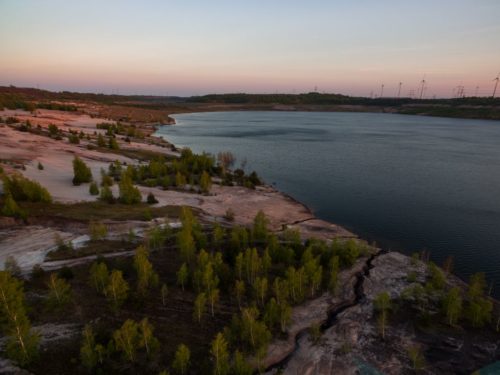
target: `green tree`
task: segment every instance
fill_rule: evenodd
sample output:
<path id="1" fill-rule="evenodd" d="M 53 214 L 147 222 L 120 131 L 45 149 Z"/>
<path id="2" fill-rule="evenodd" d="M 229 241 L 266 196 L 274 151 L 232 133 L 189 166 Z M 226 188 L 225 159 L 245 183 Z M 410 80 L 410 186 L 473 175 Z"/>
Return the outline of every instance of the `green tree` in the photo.
<path id="1" fill-rule="evenodd" d="M 257 277 L 253 286 L 256 299 L 258 300 L 262 307 L 263 306 L 264 306 L 267 293 L 268 289 L 268 281 L 266 277 Z"/>
<path id="2" fill-rule="evenodd" d="M 58 277 L 56 273 L 52 273 L 49 278 L 47 285 L 49 289 L 49 293 L 47 301 L 49 306 L 61 308 L 71 301 L 71 287 L 67 281 L 63 279 Z"/>
<path id="3" fill-rule="evenodd" d="M 105 349 L 102 345 L 96 344 L 95 340 L 95 336 L 91 326 L 87 324 L 84 328 L 82 335 L 82 344 L 80 350 L 80 358 L 83 365 L 89 370 L 93 370 L 97 365 L 102 363 L 104 358 Z"/>
<path id="4" fill-rule="evenodd" d="M 239 310 L 241 310 L 242 305 L 242 301 L 245 294 L 245 285 L 244 281 L 240 280 L 236 280 L 235 284 L 234 293 L 237 299 L 238 303 Z"/>
<path id="5" fill-rule="evenodd" d="M 184 227 L 179 231 L 177 238 L 177 242 L 179 250 L 181 257 L 185 262 L 192 263 L 193 261 L 196 250 L 196 245 L 190 227 L 186 226 L 182 226 Z"/>
<path id="6" fill-rule="evenodd" d="M 101 240 L 105 238 L 108 232 L 106 225 L 100 222 L 92 221 L 91 221 L 89 225 L 89 231 L 91 240 L 94 241 Z"/>
<path id="7" fill-rule="evenodd" d="M 90 280 L 91 284 L 98 293 L 105 293 L 109 280 L 109 272 L 107 267 L 104 262 L 94 262 L 90 269 Z"/>
<path id="8" fill-rule="evenodd" d="M 150 356 L 157 352 L 159 350 L 160 344 L 158 340 L 155 337 L 153 333 L 155 328 L 149 322 L 147 318 L 143 318 L 139 323 L 139 338 L 140 336 L 139 346 L 145 348 L 147 355 Z"/>
<path id="9" fill-rule="evenodd" d="M 487 284 L 484 273 L 477 273 L 470 276 L 469 286 L 467 294 L 468 298 L 468 302 L 466 308 L 466 314 L 473 327 L 481 327 L 490 322 L 493 308 L 493 304 L 489 299 L 485 297 L 485 289 Z"/>
<path id="10" fill-rule="evenodd" d="M 113 137 L 109 137 L 108 144 L 108 148 L 114 150 L 119 150 L 119 146 L 115 138 Z"/>
<path id="11" fill-rule="evenodd" d="M 229 371 L 229 361 L 228 344 L 223 334 L 219 332 L 214 339 L 211 344 L 211 350 L 210 352 L 212 356 L 214 365 L 213 366 L 213 375 L 227 375 Z"/>
<path id="12" fill-rule="evenodd" d="M 133 185 L 132 179 L 128 172 L 123 172 L 119 184 L 119 199 L 121 203 L 128 204 L 136 204 L 141 202 L 142 198 L 140 191 Z"/>
<path id="13" fill-rule="evenodd" d="M 4 216 L 19 218 L 24 218 L 26 215 L 23 210 L 19 207 L 10 193 L 7 193 L 5 199 L 4 204 L 0 213 Z"/>
<path id="14" fill-rule="evenodd" d="M 105 294 L 112 307 L 116 310 L 120 308 L 123 303 L 127 298 L 129 289 L 128 283 L 123 279 L 122 271 L 116 270 L 112 270 L 107 286 L 105 290 Z"/>
<path id="15" fill-rule="evenodd" d="M 7 337 L 6 350 L 7 357 L 17 362 L 22 366 L 29 364 L 38 355 L 39 336 L 31 330 L 31 326 L 26 313 L 26 308 L 24 302 L 24 293 L 22 287 L 22 283 L 17 279 L 11 276 L 9 272 L 5 271 L 0 271 L 0 327 L 3 334 Z"/>
<path id="16" fill-rule="evenodd" d="M 136 271 L 137 275 L 137 289 L 140 295 L 144 296 L 149 288 L 156 287 L 159 279 L 158 275 L 154 270 L 152 265 L 148 258 L 149 255 L 147 249 L 143 246 L 139 246 L 136 250 L 134 257 L 134 267 Z"/>
<path id="17" fill-rule="evenodd" d="M 185 285 L 188 279 L 189 273 L 188 268 L 186 263 L 183 263 L 179 269 L 177 273 L 177 284 L 180 285 L 181 285 L 183 291 L 184 291 Z"/>
<path id="18" fill-rule="evenodd" d="M 462 309 L 462 299 L 460 293 L 460 288 L 454 287 L 449 291 L 443 299 L 442 303 L 444 312 L 446 313 L 447 320 L 450 325 L 454 325 L 459 320 Z"/>
<path id="19" fill-rule="evenodd" d="M 434 290 L 441 290 L 445 287 L 446 280 L 445 276 L 442 270 L 432 262 L 430 262 L 429 265 L 429 271 L 431 276 L 430 285 Z"/>
<path id="20" fill-rule="evenodd" d="M 91 184 L 89 186 L 89 192 L 90 194 L 96 196 L 94 195 L 99 195 L 99 190 L 98 186 L 95 182 L 91 182 Z"/>
<path id="21" fill-rule="evenodd" d="M 185 187 L 186 183 L 187 185 L 186 178 L 182 173 L 178 172 L 177 171 L 175 178 L 175 185 L 178 187 Z"/>
<path id="22" fill-rule="evenodd" d="M 283 303 L 279 306 L 280 324 L 281 330 L 282 332 L 286 332 L 286 328 L 288 325 L 291 319 L 292 310 L 289 304 L 287 303 Z"/>
<path id="23" fill-rule="evenodd" d="M 211 312 L 212 318 L 214 315 L 214 308 L 217 303 L 219 299 L 220 294 L 219 289 L 214 288 L 209 291 L 207 296 L 211 306 Z"/>
<path id="24" fill-rule="evenodd" d="M 391 307 L 391 300 L 390 295 L 386 292 L 380 292 L 374 300 L 374 305 L 375 309 L 379 311 L 379 315 L 378 320 L 379 326 L 383 339 L 385 339 L 385 333 L 387 322 L 388 312 Z"/>
<path id="25" fill-rule="evenodd" d="M 182 375 L 186 374 L 189 367 L 190 361 L 190 352 L 189 348 L 185 345 L 184 344 L 180 344 L 177 349 L 175 355 L 174 360 L 172 364 L 172 368 L 177 372 Z"/>
<path id="26" fill-rule="evenodd" d="M 206 294 L 202 292 L 203 293 L 199 293 L 195 300 L 194 305 L 194 316 L 198 323 L 201 323 L 201 320 L 206 309 L 206 305 L 207 301 Z"/>
<path id="27" fill-rule="evenodd" d="M 99 200 L 109 203 L 114 203 L 115 201 L 115 199 L 111 190 L 109 186 L 107 185 L 105 185 L 101 188 Z"/>
<path id="28" fill-rule="evenodd" d="M 213 239 L 212 244 L 215 249 L 219 249 L 223 244 L 225 235 L 225 231 L 220 224 L 216 223 L 214 226 L 213 231 Z"/>
<path id="29" fill-rule="evenodd" d="M 425 359 L 422 353 L 421 347 L 417 345 L 413 346 L 412 346 L 407 349 L 408 355 L 411 361 L 413 370 L 417 371 L 423 368 L 425 363 Z"/>
<path id="30" fill-rule="evenodd" d="M 117 351 L 122 352 L 124 358 L 133 363 L 136 359 L 137 350 L 140 346 L 140 341 L 141 339 L 139 331 L 139 325 L 134 321 L 129 319 L 124 322 L 122 326 L 113 333 L 113 339 L 115 347 Z"/>
<path id="31" fill-rule="evenodd" d="M 208 193 L 210 190 L 212 185 L 212 181 L 210 175 L 205 171 L 203 171 L 203 172 L 200 179 L 200 188 L 203 193 Z"/>
<path id="32" fill-rule="evenodd" d="M 236 375 L 252 375 L 253 373 L 253 369 L 251 365 L 246 361 L 244 355 L 239 351 L 235 351 L 234 355 L 233 356 L 233 361 L 232 372 Z"/>
<path id="33" fill-rule="evenodd" d="M 106 143 L 104 138 L 102 134 L 98 134 L 97 141 L 97 143 L 98 147 L 102 147 L 102 148 L 106 147 Z"/>
<path id="34" fill-rule="evenodd" d="M 79 185 L 82 183 L 87 183 L 91 181 L 92 179 L 92 173 L 89 167 L 77 156 L 75 156 L 73 160 L 73 170 L 74 174 L 73 183 L 75 185 Z"/>
<path id="35" fill-rule="evenodd" d="M 252 235 L 255 242 L 265 243 L 267 241 L 268 233 L 268 224 L 269 222 L 264 213 L 260 210 L 256 215 L 253 222 Z"/>

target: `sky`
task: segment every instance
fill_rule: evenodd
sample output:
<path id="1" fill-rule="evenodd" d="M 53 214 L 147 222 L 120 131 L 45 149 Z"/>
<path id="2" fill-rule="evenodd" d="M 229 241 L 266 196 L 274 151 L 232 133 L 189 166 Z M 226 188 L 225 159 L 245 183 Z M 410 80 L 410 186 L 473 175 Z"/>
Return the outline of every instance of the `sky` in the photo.
<path id="1" fill-rule="evenodd" d="M 420 94 L 421 81 L 425 78 L 425 97 L 451 97 L 458 85 L 464 86 L 466 95 L 491 95 L 495 78 L 500 71 L 500 0 L 301 0 L 176 0 L 84 0 L 0 0 L 0 84 L 59 90 L 129 94 L 186 95 L 233 92 L 270 93 L 330 92 L 361 96 L 395 96 L 402 81 L 401 95 Z"/>

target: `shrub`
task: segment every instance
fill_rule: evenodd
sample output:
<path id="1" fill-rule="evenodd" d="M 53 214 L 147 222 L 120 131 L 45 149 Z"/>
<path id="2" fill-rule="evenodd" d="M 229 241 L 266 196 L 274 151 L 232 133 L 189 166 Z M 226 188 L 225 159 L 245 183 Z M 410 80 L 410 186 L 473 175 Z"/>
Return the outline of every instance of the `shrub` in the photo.
<path id="1" fill-rule="evenodd" d="M 128 173 L 124 172 L 122 176 L 121 180 L 119 184 L 119 199 L 121 203 L 128 204 L 133 204 L 140 203 L 142 198 L 139 190 L 133 185 L 132 180 Z"/>
<path id="2" fill-rule="evenodd" d="M 19 177 L 13 176 L 12 178 L 4 177 L 4 187 L 5 191 L 12 195 L 13 199 L 17 201 L 22 201 L 39 202 L 48 203 L 52 202 L 52 198 L 48 191 L 37 182 L 27 179 L 23 177 Z"/>
<path id="3" fill-rule="evenodd" d="M 147 197 L 147 203 L 150 204 L 154 204 L 158 203 L 158 200 L 157 200 L 152 192 L 149 192 L 148 196 Z"/>
<path id="4" fill-rule="evenodd" d="M 73 169 L 74 173 L 73 184 L 75 185 L 79 185 L 82 183 L 86 183 L 91 181 L 92 179 L 92 173 L 89 167 L 77 156 L 76 155 L 73 161 Z"/>
<path id="5" fill-rule="evenodd" d="M 99 199 L 108 203 L 110 203 L 110 204 L 115 202 L 115 199 L 111 190 L 109 187 L 109 186 L 106 185 L 101 188 L 100 195 Z"/>
<path id="6" fill-rule="evenodd" d="M 68 138 L 70 143 L 75 144 L 79 144 L 80 142 L 80 138 L 75 134 L 70 134 Z"/>
<path id="7" fill-rule="evenodd" d="M 38 163 L 38 167 L 37 165 L 38 170 L 44 170 L 44 166 L 39 162 Z"/>
<path id="8" fill-rule="evenodd" d="M 99 195 L 99 189 L 96 183 L 94 182 L 92 182 L 89 187 L 89 193 L 92 195 Z"/>

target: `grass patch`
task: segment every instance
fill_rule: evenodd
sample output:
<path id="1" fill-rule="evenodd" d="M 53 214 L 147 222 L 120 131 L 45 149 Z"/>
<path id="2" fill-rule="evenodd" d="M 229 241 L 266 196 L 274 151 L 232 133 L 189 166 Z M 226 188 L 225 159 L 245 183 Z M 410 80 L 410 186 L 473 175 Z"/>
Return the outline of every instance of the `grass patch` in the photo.
<path id="1" fill-rule="evenodd" d="M 141 203 L 133 205 L 117 204 L 109 204 L 104 202 L 96 201 L 94 202 L 83 202 L 71 204 L 53 203 L 40 203 L 24 202 L 19 205 L 28 212 L 28 217 L 33 218 L 43 218 L 52 217 L 62 219 L 81 221 L 113 220 L 120 221 L 136 220 L 141 221 L 148 221 L 153 218 L 162 217 L 178 218 L 181 210 L 181 206 L 173 206 L 151 207 L 145 203 Z"/>
<path id="2" fill-rule="evenodd" d="M 57 249 L 47 254 L 47 259 L 52 261 L 59 260 L 73 259 L 93 255 L 134 250 L 139 245 L 127 241 L 113 240 L 97 240 L 95 241 L 90 241 L 83 247 L 76 249 L 70 249 L 66 247 Z"/>

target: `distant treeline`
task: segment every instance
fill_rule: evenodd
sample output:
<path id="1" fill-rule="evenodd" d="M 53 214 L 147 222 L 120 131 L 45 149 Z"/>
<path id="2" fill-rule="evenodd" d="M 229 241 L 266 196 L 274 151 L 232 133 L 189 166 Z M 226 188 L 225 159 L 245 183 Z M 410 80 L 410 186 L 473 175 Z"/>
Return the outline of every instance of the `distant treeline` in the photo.
<path id="1" fill-rule="evenodd" d="M 395 113 L 463 118 L 500 119 L 500 98 L 474 97 L 441 99 L 379 98 L 355 97 L 338 94 L 313 92 L 298 94 L 249 94 L 243 93 L 213 94 L 201 96 L 185 97 L 134 95 L 112 95 L 88 93 L 78 93 L 65 91 L 55 92 L 30 88 L 20 88 L 12 86 L 0 87 L 0 108 L 20 108 L 31 110 L 38 108 L 54 109 L 70 111 L 78 110 L 72 103 L 79 102 L 92 102 L 107 105 L 116 105 L 153 110 L 163 110 L 172 113 L 178 113 L 194 111 L 213 110 L 210 104 L 228 105 L 227 109 L 219 106 L 217 110 L 229 110 L 235 106 L 241 109 L 277 109 L 272 106 L 280 105 L 293 106 L 295 110 L 356 111 L 374 111 L 381 112 L 386 111 Z"/>
<path id="2" fill-rule="evenodd" d="M 456 106 L 471 105 L 475 106 L 482 105 L 490 106 L 493 105 L 500 105 L 500 98 L 471 97 L 451 99 L 427 99 L 397 98 L 378 98 L 354 97 L 337 94 L 311 92 L 302 94 L 247 94 L 243 93 L 223 94 L 214 94 L 202 96 L 195 96 L 187 99 L 188 102 L 205 103 L 246 104 L 273 104 L 296 105 L 355 105 L 384 106 L 397 107 L 410 104 L 429 105 L 452 105 Z"/>

